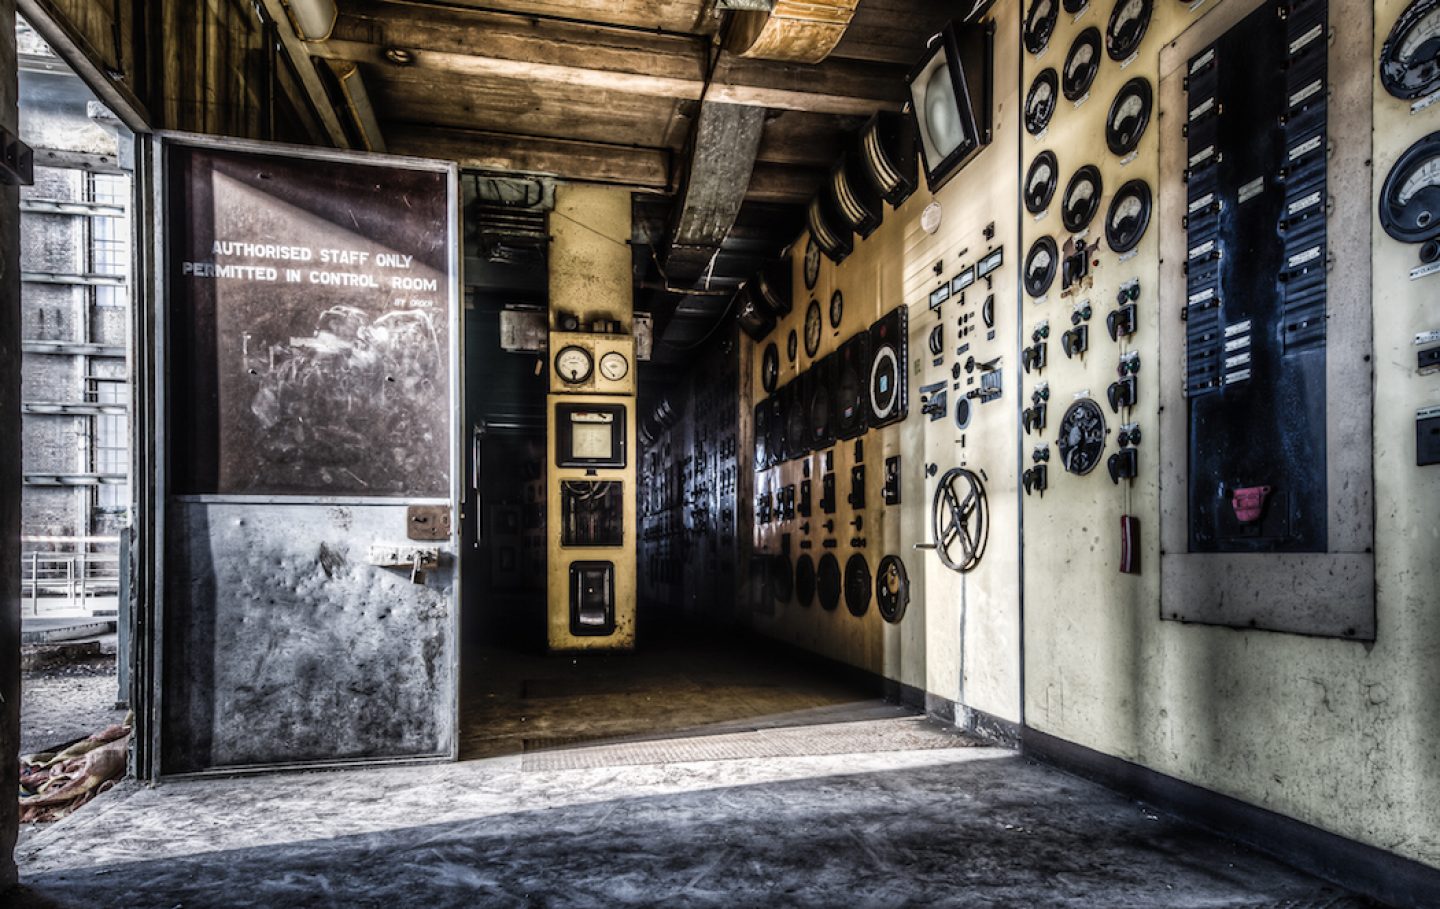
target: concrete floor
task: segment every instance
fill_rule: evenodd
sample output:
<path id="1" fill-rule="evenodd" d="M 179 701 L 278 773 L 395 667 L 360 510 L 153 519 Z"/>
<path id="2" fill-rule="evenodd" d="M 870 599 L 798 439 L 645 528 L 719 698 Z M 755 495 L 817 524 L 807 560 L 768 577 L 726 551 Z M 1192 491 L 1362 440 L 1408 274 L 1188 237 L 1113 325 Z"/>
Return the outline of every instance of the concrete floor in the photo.
<path id="1" fill-rule="evenodd" d="M 1345 893 L 1084 782 L 870 698 L 849 683 L 753 649 L 694 646 L 687 651 L 588 661 L 493 658 L 470 686 L 467 749 L 499 755 L 454 764 L 178 782 L 152 788 L 129 784 L 29 838 L 17 855 L 25 887 L 9 905 L 44 907 L 195 907 L 704 906 L 1226 907 L 1239 909 L 1365 906 Z"/>

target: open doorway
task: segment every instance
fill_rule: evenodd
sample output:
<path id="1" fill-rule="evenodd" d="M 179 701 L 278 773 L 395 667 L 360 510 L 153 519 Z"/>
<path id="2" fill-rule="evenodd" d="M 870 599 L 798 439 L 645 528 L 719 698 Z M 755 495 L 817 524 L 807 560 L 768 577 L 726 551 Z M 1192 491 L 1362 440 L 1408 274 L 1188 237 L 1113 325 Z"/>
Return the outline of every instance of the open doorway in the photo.
<path id="1" fill-rule="evenodd" d="M 125 641 L 129 608 L 128 571 L 132 522 L 130 389 L 133 135 L 23 18 L 18 21 L 20 137 L 35 151 L 34 183 L 21 191 L 22 350 L 22 719 L 20 743 L 22 821 L 45 822 L 76 810 L 107 780 L 123 776 L 129 728 L 129 666 Z"/>
<path id="2" fill-rule="evenodd" d="M 739 356 L 736 332 L 730 319 L 696 336 L 674 363 L 638 362 L 636 510 L 638 618 L 634 650 L 551 652 L 547 645 L 547 478 L 546 399 L 552 350 L 547 349 L 551 218 L 555 188 L 547 180 L 474 173 L 463 175 L 466 291 L 464 360 L 466 469 L 462 509 L 462 682 L 459 753 L 462 759 L 521 753 L 528 760 L 553 760 L 552 752 L 621 742 L 634 743 L 891 714 L 872 679 L 755 635 L 746 628 L 739 560 L 741 520 L 738 408 Z M 637 234 L 646 232 L 648 205 L 637 202 Z"/>

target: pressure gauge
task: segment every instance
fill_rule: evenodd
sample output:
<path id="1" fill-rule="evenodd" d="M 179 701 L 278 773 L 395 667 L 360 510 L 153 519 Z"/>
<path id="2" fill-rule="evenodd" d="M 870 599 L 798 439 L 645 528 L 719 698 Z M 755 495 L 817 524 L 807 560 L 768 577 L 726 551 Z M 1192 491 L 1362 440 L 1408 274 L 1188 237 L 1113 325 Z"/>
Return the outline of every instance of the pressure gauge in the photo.
<path id="1" fill-rule="evenodd" d="M 803 270 L 803 279 L 807 290 L 813 290 L 818 280 L 821 251 L 813 236 L 808 239 L 804 255 Z"/>
<path id="2" fill-rule="evenodd" d="M 1066 230 L 1072 233 L 1078 233 L 1084 230 L 1094 217 L 1099 207 L 1103 190 L 1102 178 L 1097 168 L 1093 165 L 1084 165 L 1072 177 L 1066 188 L 1061 206 L 1061 218 Z"/>
<path id="3" fill-rule="evenodd" d="M 1065 97 L 1072 102 L 1079 100 L 1087 94 L 1097 74 L 1100 63 L 1100 34 L 1098 29 L 1092 26 L 1081 33 L 1072 45 L 1067 55 L 1062 74 L 1062 91 Z"/>
<path id="4" fill-rule="evenodd" d="M 592 354 L 582 347 L 570 345 L 560 349 L 555 358 L 555 370 L 562 380 L 569 384 L 580 384 L 586 382 L 591 376 L 594 364 Z"/>
<path id="5" fill-rule="evenodd" d="M 623 380 L 629 372 L 629 360 L 624 354 L 618 351 L 611 351 L 600 357 L 599 366 L 601 375 L 606 379 L 613 382 Z M 768 350 L 773 351 L 775 346 L 771 344 Z"/>
<path id="6" fill-rule="evenodd" d="M 796 330 L 792 328 L 788 334 L 786 344 L 786 352 L 788 361 L 792 364 L 795 363 L 798 353 L 798 334 Z"/>
<path id="7" fill-rule="evenodd" d="M 1063 0 L 1062 4 L 1065 12 L 1073 16 L 1077 15 L 1085 10 L 1089 4 L 1089 0 Z"/>
<path id="8" fill-rule="evenodd" d="M 1024 111 L 1025 129 L 1032 135 L 1038 135 L 1048 128 L 1054 112 L 1059 95 L 1058 76 L 1054 68 L 1046 68 L 1034 80 L 1027 94 Z"/>
<path id="9" fill-rule="evenodd" d="M 1404 100 L 1411 100 L 1431 94 L 1440 88 L 1440 0 L 1415 0 L 1399 17 L 1381 48 L 1380 55 L 1380 73 L 1382 84 L 1391 95 Z"/>
<path id="10" fill-rule="evenodd" d="M 812 299 L 808 306 L 804 323 L 804 345 L 807 356 L 813 358 L 818 352 L 823 327 L 821 310 L 818 300 Z"/>
<path id="11" fill-rule="evenodd" d="M 1105 37 L 1107 53 L 1112 60 L 1122 61 L 1134 54 L 1143 40 L 1151 20 L 1153 4 L 1151 0 L 1117 0 L 1108 23 Z"/>
<path id="12" fill-rule="evenodd" d="M 1108 113 L 1105 130 L 1107 146 L 1112 153 L 1118 156 L 1124 156 L 1135 150 L 1149 123 L 1153 100 L 1153 93 L 1149 82 L 1141 76 L 1128 81 L 1117 94 Z"/>
<path id="13" fill-rule="evenodd" d="M 1022 281 L 1027 292 L 1032 297 L 1042 297 L 1051 286 L 1057 269 L 1058 259 L 1058 251 L 1054 238 L 1045 235 L 1034 242 L 1027 254 L 1024 265 Z"/>
<path id="14" fill-rule="evenodd" d="M 1135 179 L 1123 184 L 1113 198 L 1106 218 L 1105 229 L 1107 243 L 1115 253 L 1125 253 L 1135 248 L 1144 236 L 1151 218 L 1152 196 L 1149 186 L 1143 180 Z"/>
<path id="15" fill-rule="evenodd" d="M 766 394 L 773 393 L 778 382 L 779 364 L 779 356 L 778 347 L 772 342 L 765 349 L 762 356 L 762 366 L 761 370 L 762 386 Z M 602 358 L 602 373 L 605 365 Z"/>
<path id="16" fill-rule="evenodd" d="M 1023 33 L 1023 42 L 1026 50 L 1033 55 L 1037 55 L 1046 49 L 1055 28 L 1059 10 L 1056 0 L 1033 0 L 1026 14 Z"/>
<path id="17" fill-rule="evenodd" d="M 1045 210 L 1053 198 L 1058 178 L 1056 157 L 1052 151 L 1046 150 L 1037 155 L 1027 172 L 1023 194 L 1024 202 L 1027 211 L 1037 215 Z"/>
<path id="18" fill-rule="evenodd" d="M 1379 214 L 1382 227 L 1393 239 L 1410 243 L 1423 243 L 1440 235 L 1440 132 L 1434 132 L 1422 138 L 1404 152 L 1389 172 L 1382 187 Z"/>
<path id="19" fill-rule="evenodd" d="M 829 311 L 829 323 L 832 328 L 838 329 L 843 317 L 844 301 L 842 292 L 838 289 L 834 291 L 830 300 Z"/>

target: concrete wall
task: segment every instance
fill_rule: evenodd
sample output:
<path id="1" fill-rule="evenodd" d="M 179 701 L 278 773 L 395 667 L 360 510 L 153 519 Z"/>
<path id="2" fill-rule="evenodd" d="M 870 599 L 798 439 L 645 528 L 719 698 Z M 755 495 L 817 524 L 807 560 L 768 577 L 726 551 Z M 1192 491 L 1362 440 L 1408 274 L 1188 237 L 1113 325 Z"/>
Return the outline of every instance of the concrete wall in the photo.
<path id="1" fill-rule="evenodd" d="M 19 409 L 20 373 L 20 289 L 18 277 L 19 235 L 18 189 L 7 187 L 0 191 L 0 274 L 4 278 L 0 288 L 0 793 L 18 792 L 18 756 L 20 732 L 20 685 L 18 652 L 20 648 L 19 559 L 20 422 Z M 0 125 L 12 132 L 18 131 L 18 115 L 14 15 L 14 0 L 0 0 Z M 14 885 L 17 880 L 13 854 L 18 825 L 18 800 L 13 797 L 0 798 L 0 893 Z"/>
<path id="2" fill-rule="evenodd" d="M 798 242 L 795 310 L 766 341 L 779 341 L 802 321 L 810 295 L 824 306 L 835 286 L 859 323 L 903 301 L 911 316 L 911 415 L 904 423 L 867 436 L 867 462 L 880 463 L 871 445 L 905 456 L 905 503 L 877 517 L 888 551 L 901 551 L 916 583 L 916 600 L 900 628 L 882 628 L 873 616 L 858 620 L 787 605 L 754 624 L 770 633 L 930 693 L 1285 815 L 1361 842 L 1440 867 L 1440 615 L 1432 591 L 1440 587 L 1440 549 L 1434 522 L 1426 517 L 1440 493 L 1440 472 L 1415 466 L 1415 410 L 1437 403 L 1435 379 L 1415 373 L 1415 333 L 1440 327 L 1439 276 L 1411 278 L 1417 248 L 1394 242 L 1380 228 L 1375 214 L 1380 185 L 1399 154 L 1438 125 L 1436 107 L 1414 112 L 1379 86 L 1374 57 L 1405 4 L 1331 2 L 1332 135 L 1342 136 L 1373 119 L 1373 149 L 1369 130 L 1335 151 L 1330 164 L 1330 191 L 1343 197 L 1330 233 L 1335 248 L 1358 235 L 1362 261 L 1331 280 L 1339 288 L 1355 268 L 1372 271 L 1369 298 L 1332 292 L 1329 306 L 1333 326 L 1361 307 L 1374 344 L 1335 341 L 1329 390 L 1350 422 L 1370 423 L 1371 407 L 1364 386 L 1335 381 L 1358 361 L 1373 363 L 1373 434 L 1367 431 L 1360 453 L 1374 456 L 1357 480 L 1374 479 L 1375 642 L 1216 627 L 1163 620 L 1160 523 L 1177 492 L 1161 489 L 1161 371 L 1181 368 L 1159 343 L 1162 320 L 1177 320 L 1184 289 L 1166 283 L 1159 238 L 1180 213 L 1159 204 L 1161 194 L 1181 178 L 1162 165 L 1161 136 L 1181 118 L 1153 120 L 1134 157 L 1109 154 L 1101 131 L 1111 98 L 1128 78 L 1144 76 L 1155 89 L 1160 111 L 1161 53 L 1205 17 L 1232 16 L 1244 0 L 1154 5 L 1154 18 L 1135 58 L 1118 63 L 1106 58 L 1090 94 L 1076 103 L 1062 98 L 1047 133 L 1026 135 L 1016 121 L 1031 80 L 1045 67 L 1061 68 L 1071 42 L 1088 26 L 1105 29 L 1110 5 L 1093 3 L 1077 16 L 1062 12 L 1048 49 L 1038 57 L 1017 51 L 1019 3 L 1000 3 L 997 42 L 996 143 L 933 197 L 943 209 L 934 235 L 919 229 L 920 213 L 933 199 L 923 188 L 839 266 L 823 264 L 820 285 L 811 294 L 801 290 Z M 1143 177 L 1156 191 L 1157 211 L 1136 255 L 1111 253 L 1102 243 L 1093 277 L 1076 295 L 1061 296 L 1059 282 L 1037 300 L 1015 290 L 1016 273 L 1029 243 L 1045 233 L 1064 243 L 1057 201 L 1038 217 L 1022 212 L 1018 175 L 1043 148 L 1059 156 L 1059 195 L 1073 171 L 1086 162 L 1099 165 L 1105 182 L 1100 219 L 1112 195 L 1128 179 Z M 934 369 L 924 342 L 936 320 L 925 303 L 941 279 L 977 258 L 987 247 L 978 230 L 991 219 L 1006 250 L 1006 269 L 996 276 L 996 300 L 1008 302 L 995 351 L 1004 355 L 1005 403 L 985 405 L 964 434 L 919 413 L 918 387 L 938 380 L 956 358 L 948 340 L 941 370 Z M 1145 434 L 1134 484 L 1112 484 L 1103 465 L 1084 478 L 1066 474 L 1054 455 L 1058 421 L 1077 395 L 1103 399 L 1121 354 L 1141 354 L 1140 401 L 1124 420 L 1102 404 L 1109 430 L 1104 455 L 1115 452 L 1118 424 L 1138 420 Z M 985 469 L 993 507 L 990 548 L 979 569 L 961 577 L 909 544 L 928 537 L 930 481 L 924 464 Z M 1139 332 L 1114 344 L 1105 332 L 1105 318 L 1121 285 L 1138 278 Z M 1050 325 L 1048 370 L 1015 382 L 1019 348 L 1043 319 Z M 1068 360 L 1059 348 L 1072 313 L 1087 298 L 1093 308 L 1089 354 Z M 1050 489 L 1041 498 L 1016 492 L 1037 443 L 1051 446 Z M 1120 574 L 1119 516 L 1140 518 L 1141 574 Z M 1032 394 L 1045 381 L 1051 389 L 1047 431 L 1027 436 L 1018 425 Z M 757 476 L 757 490 L 794 482 L 800 466 L 784 466 Z M 777 552 L 783 529 L 756 527 L 754 550 Z M 749 344 L 754 406 L 763 344 Z M 1286 586 L 1274 567 L 1257 569 L 1269 585 Z M 833 334 L 827 326 L 823 356 L 855 323 Z M 837 472 L 848 470 L 846 443 L 836 447 Z M 947 330 L 963 310 L 941 304 Z M 1353 209 L 1375 223 L 1343 226 Z M 1023 595 L 1023 711 L 1019 633 Z"/>

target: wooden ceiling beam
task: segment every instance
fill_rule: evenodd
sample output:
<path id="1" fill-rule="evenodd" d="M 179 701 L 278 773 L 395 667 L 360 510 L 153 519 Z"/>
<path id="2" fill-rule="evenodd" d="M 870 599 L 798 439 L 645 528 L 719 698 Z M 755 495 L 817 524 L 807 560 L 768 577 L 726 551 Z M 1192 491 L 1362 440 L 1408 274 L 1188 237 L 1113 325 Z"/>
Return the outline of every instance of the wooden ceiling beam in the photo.
<path id="1" fill-rule="evenodd" d="M 397 65 L 387 51 L 404 51 L 410 58 L 409 66 L 433 72 L 471 77 L 500 77 L 587 87 L 682 100 L 711 100 L 734 104 L 830 114 L 867 115 L 879 109 L 899 109 L 905 98 L 903 75 L 897 68 L 875 63 L 835 60 L 812 66 L 743 59 L 722 51 L 707 94 L 706 77 L 711 49 L 705 38 L 593 29 L 577 23 L 520 20 L 513 16 L 445 9 L 429 10 L 424 18 L 414 16 L 414 9 L 381 0 L 347 0 L 332 38 L 319 51 L 327 56 L 383 68 Z"/>
<path id="2" fill-rule="evenodd" d="M 553 175 L 571 180 L 621 185 L 660 191 L 670 189 L 670 154 L 668 150 L 499 133 L 387 123 L 385 128 L 392 153 L 455 161 L 466 169 L 514 171 Z"/>

